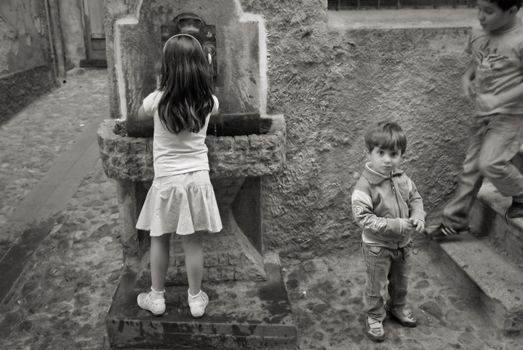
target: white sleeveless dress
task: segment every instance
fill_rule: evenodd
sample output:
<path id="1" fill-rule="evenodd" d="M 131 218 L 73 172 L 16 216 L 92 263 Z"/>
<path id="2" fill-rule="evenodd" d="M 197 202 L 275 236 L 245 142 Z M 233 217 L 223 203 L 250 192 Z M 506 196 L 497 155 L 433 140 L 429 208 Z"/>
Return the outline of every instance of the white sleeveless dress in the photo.
<path id="1" fill-rule="evenodd" d="M 145 200 L 136 225 L 137 229 L 150 231 L 150 236 L 160 236 L 167 233 L 175 233 L 179 235 L 191 234 L 197 231 L 218 232 L 222 230 L 222 223 L 214 192 L 209 175 L 209 168 L 205 138 L 210 116 L 218 110 L 218 101 L 214 95 L 214 109 L 207 117 L 204 127 L 197 133 L 183 131 L 177 134 L 173 134 L 165 128 L 159 119 L 157 108 L 162 92 L 155 91 L 144 99 L 143 106 L 146 113 L 154 116 L 153 154 L 155 177 Z"/>

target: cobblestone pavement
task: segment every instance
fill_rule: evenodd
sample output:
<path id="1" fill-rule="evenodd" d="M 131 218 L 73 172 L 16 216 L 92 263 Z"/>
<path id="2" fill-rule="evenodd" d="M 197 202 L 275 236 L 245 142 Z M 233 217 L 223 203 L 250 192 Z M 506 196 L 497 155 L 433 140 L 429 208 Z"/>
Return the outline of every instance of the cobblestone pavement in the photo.
<path id="1" fill-rule="evenodd" d="M 0 191 L 3 195 L 0 201 L 0 227 L 7 223 L 7 219 L 14 209 L 44 176 L 55 159 L 72 146 L 89 121 L 102 115 L 109 119 L 108 91 L 105 70 L 88 70 L 78 69 L 68 72 L 68 79 L 66 84 L 46 95 L 42 96 L 18 113 L 6 123 L 0 125 L 0 143 L 1 155 L 0 178 Z M 11 237 L 0 237 L 5 240 Z"/>
<path id="2" fill-rule="evenodd" d="M 299 264 L 291 264 L 286 267 L 286 281 L 299 330 L 301 349 L 335 349 L 339 350 L 352 349 L 410 350 L 417 349 L 443 350 L 452 349 L 483 350 L 511 350 L 522 349 L 523 339 L 519 337 L 512 338 L 504 336 L 495 330 L 483 314 L 479 313 L 474 300 L 469 300 L 466 291 L 462 290 L 450 280 L 429 252 L 427 245 L 418 243 L 417 254 L 413 256 L 413 270 L 411 274 L 409 290 L 409 300 L 419 324 L 417 328 L 404 328 L 395 321 L 387 319 L 384 324 L 387 339 L 381 344 L 372 343 L 364 334 L 364 319 L 362 294 L 365 279 L 363 259 L 360 252 L 347 253 L 343 252 L 313 259 Z"/>
<path id="3" fill-rule="evenodd" d="M 119 240 L 118 212 L 114 182 L 106 178 L 99 163 L 89 172 L 65 210 L 52 218 L 54 222 L 53 229 L 26 264 L 26 268 L 6 302 L 0 306 L 0 349 L 100 349 L 103 345 L 105 332 L 104 320 L 117 284 L 122 264 Z M 364 282 L 363 264 L 358 248 L 352 252 L 340 251 L 302 262 L 284 260 L 285 274 L 290 297 L 300 334 L 300 349 L 493 349 L 505 350 L 521 349 L 522 338 L 503 338 L 476 310 L 474 303 L 442 273 L 437 261 L 433 261 L 424 244 L 418 244 L 411 281 L 410 296 L 414 311 L 421 323 L 416 329 L 403 328 L 392 321 L 385 322 L 387 338 L 384 343 L 377 345 L 369 341 L 363 334 L 362 290 Z M 82 71 L 71 77 L 68 84 L 37 101 L 0 128 L 2 153 L 1 188 L 4 194 L 0 207 L 1 220 L 5 220 L 14 207 L 45 173 L 52 161 L 73 142 L 82 129 L 81 124 L 97 112 L 107 113 L 107 83 L 104 71 Z M 11 245 L 17 237 L 0 237 Z"/>

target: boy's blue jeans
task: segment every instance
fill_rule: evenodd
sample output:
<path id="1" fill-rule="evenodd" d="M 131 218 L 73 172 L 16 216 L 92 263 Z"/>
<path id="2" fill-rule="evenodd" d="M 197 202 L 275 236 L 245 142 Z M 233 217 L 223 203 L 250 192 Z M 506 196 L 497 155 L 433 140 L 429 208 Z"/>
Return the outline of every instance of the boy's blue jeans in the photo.
<path id="1" fill-rule="evenodd" d="M 362 243 L 362 247 L 363 255 L 366 266 L 366 274 L 365 301 L 367 309 L 367 315 L 375 319 L 384 320 L 386 315 L 385 304 L 387 289 L 389 297 L 387 302 L 389 309 L 402 310 L 406 305 L 408 282 L 408 277 L 410 270 L 410 259 L 412 242 L 403 248 L 397 249 L 391 249 Z"/>
<path id="2" fill-rule="evenodd" d="M 462 171 L 458 179 L 458 186 L 455 196 L 445 207 L 443 213 L 443 224 L 456 229 L 466 228 L 468 224 L 468 215 L 484 178 L 488 178 L 502 195 L 512 197 L 523 200 L 523 175 L 513 162 L 523 141 L 523 115 L 499 115 L 477 117 L 471 128 L 471 133 Z"/>

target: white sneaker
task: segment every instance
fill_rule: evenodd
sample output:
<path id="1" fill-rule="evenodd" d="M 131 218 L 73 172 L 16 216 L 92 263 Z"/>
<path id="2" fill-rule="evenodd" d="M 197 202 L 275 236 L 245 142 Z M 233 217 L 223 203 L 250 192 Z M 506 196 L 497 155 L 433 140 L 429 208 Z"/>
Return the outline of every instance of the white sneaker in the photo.
<path id="1" fill-rule="evenodd" d="M 189 291 L 188 292 L 188 302 L 192 316 L 196 318 L 201 317 L 204 315 L 206 307 L 208 304 L 209 300 L 208 296 L 204 291 L 200 290 L 200 292 L 195 295 L 191 295 Z"/>
<path id="2" fill-rule="evenodd" d="M 147 293 L 140 293 L 137 297 L 137 303 L 139 307 L 145 310 L 150 311 L 153 315 L 158 316 L 162 315 L 166 311 L 165 299 L 162 292 L 161 294 L 156 292 L 151 291 Z"/>

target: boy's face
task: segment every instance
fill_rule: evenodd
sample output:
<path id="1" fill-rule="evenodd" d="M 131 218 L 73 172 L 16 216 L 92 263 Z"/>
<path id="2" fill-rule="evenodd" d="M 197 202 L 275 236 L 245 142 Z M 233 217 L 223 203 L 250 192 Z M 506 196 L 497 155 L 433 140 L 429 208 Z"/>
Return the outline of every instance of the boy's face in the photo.
<path id="1" fill-rule="evenodd" d="M 400 164 L 402 159 L 402 155 L 400 150 L 394 150 L 384 149 L 379 147 L 375 147 L 369 154 L 370 168 L 373 170 L 385 175 L 387 175 L 398 168 Z"/>
<path id="2" fill-rule="evenodd" d="M 477 0 L 478 15 L 478 19 L 483 29 L 489 32 L 495 32 L 501 30 L 508 29 L 513 23 L 517 10 L 515 6 L 507 11 L 503 11 L 496 3 L 491 2 L 487 0 Z"/>

